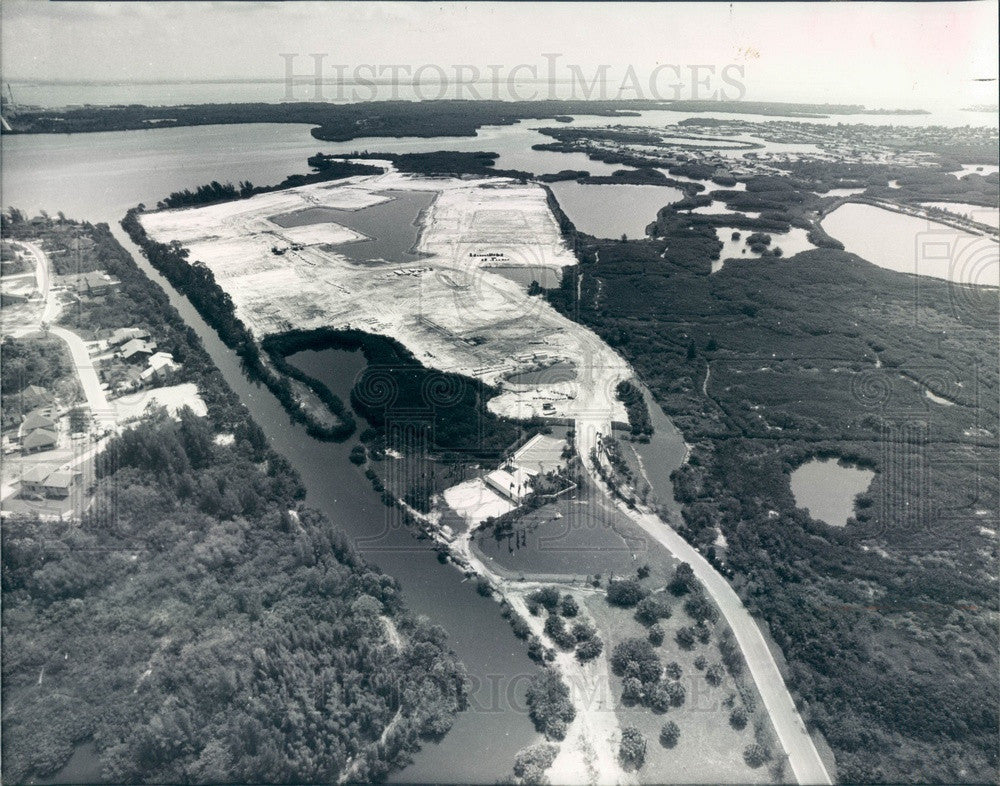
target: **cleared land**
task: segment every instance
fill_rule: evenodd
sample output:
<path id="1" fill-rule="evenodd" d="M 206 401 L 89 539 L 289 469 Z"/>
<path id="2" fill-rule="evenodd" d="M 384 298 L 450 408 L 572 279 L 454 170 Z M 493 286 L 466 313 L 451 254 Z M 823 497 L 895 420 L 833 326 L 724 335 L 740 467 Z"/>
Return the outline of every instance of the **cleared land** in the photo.
<path id="1" fill-rule="evenodd" d="M 237 315 L 257 338 L 294 329 L 355 328 L 397 339 L 427 366 L 471 376 L 504 390 L 489 402 L 496 414 L 518 418 L 540 415 L 569 418 L 585 414 L 605 423 L 625 419 L 624 409 L 613 393 L 618 382 L 632 375 L 627 364 L 588 329 L 563 317 L 540 298 L 528 296 L 525 287 L 489 270 L 494 266 L 560 269 L 577 261 L 564 242 L 541 187 L 501 179 L 475 180 L 412 177 L 393 172 L 378 176 L 353 178 L 341 184 L 306 186 L 207 207 L 142 214 L 141 222 L 152 239 L 165 243 L 177 240 L 190 251 L 190 262 L 207 266 L 235 304 Z M 433 191 L 437 197 L 417 219 L 422 230 L 415 251 L 424 256 L 420 263 L 356 262 L 345 256 L 331 238 L 357 242 L 357 232 L 326 222 L 310 234 L 282 228 L 269 219 L 277 215 L 317 207 L 356 210 L 384 202 L 391 190 Z M 576 379 L 526 384 L 506 383 L 507 376 L 569 359 L 583 369 Z"/>

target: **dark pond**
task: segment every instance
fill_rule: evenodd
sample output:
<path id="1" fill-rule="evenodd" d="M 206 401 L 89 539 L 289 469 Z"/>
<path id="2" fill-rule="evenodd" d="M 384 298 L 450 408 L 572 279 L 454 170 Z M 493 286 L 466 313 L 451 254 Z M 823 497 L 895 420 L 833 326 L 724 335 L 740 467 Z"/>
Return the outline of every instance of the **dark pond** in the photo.
<path id="1" fill-rule="evenodd" d="M 422 211 L 431 205 L 435 196 L 434 191 L 394 190 L 379 193 L 392 198 L 378 204 L 356 210 L 346 210 L 327 207 L 315 207 L 269 217 L 270 221 L 285 228 L 323 223 L 334 223 L 348 227 L 364 235 L 367 239 L 336 245 L 337 251 L 353 261 L 368 262 L 379 260 L 394 262 L 416 262 L 422 257 L 414 251 L 420 231 L 417 221 Z"/>

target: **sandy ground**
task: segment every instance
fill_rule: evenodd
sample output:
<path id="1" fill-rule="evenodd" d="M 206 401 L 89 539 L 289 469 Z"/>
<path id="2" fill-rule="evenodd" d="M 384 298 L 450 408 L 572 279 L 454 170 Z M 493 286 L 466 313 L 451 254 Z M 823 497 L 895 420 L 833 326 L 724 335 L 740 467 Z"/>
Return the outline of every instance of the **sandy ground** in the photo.
<path id="1" fill-rule="evenodd" d="M 484 481 L 480 478 L 476 478 L 451 487 L 445 490 L 442 495 L 447 505 L 465 519 L 467 525 L 470 529 L 491 516 L 496 517 L 504 514 L 514 509 L 514 504 L 487 487 Z"/>
<path id="2" fill-rule="evenodd" d="M 199 416 L 206 416 L 207 406 L 200 396 L 194 383 L 183 383 L 177 385 L 143 390 L 131 395 L 116 399 L 111 402 L 118 423 L 124 423 L 139 416 L 152 407 L 164 406 L 171 416 L 176 416 L 179 410 L 186 406 Z"/>
<path id="3" fill-rule="evenodd" d="M 490 271 L 494 265 L 558 268 L 577 263 L 561 236 L 540 186 L 495 178 L 476 180 L 415 177 L 392 172 L 378 176 L 351 178 L 343 183 L 306 186 L 221 205 L 146 214 L 141 219 L 150 237 L 161 242 L 179 241 L 190 250 L 190 259 L 211 268 L 220 286 L 232 296 L 239 317 L 257 337 L 296 328 L 351 327 L 396 338 L 426 365 L 480 379 L 505 391 L 489 403 L 496 413 L 513 417 L 572 417 L 581 410 L 599 410 L 604 420 L 625 419 L 624 409 L 613 393 L 618 381 L 631 375 L 627 364 L 586 328 L 559 315 L 539 297 L 529 297 L 524 286 Z M 421 217 L 422 231 L 415 250 L 427 255 L 418 265 L 357 264 L 322 242 L 277 254 L 270 249 L 285 242 L 282 229 L 267 219 L 274 215 L 317 206 L 356 209 L 386 200 L 388 190 L 434 191 L 437 198 Z M 580 370 L 576 381 L 515 386 L 504 381 L 508 375 L 560 360 L 572 360 Z"/>

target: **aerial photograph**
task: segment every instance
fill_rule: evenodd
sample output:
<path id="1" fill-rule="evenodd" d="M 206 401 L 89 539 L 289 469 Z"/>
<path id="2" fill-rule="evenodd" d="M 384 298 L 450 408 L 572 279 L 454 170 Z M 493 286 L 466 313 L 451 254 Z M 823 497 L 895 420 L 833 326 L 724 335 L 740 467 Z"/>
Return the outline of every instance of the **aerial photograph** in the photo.
<path id="1" fill-rule="evenodd" d="M 935 2 L 500 2 L 3 0 L 0 10 L 0 642 L 0 784 L 788 784 L 1000 784 L 1000 144 L 998 0 Z"/>

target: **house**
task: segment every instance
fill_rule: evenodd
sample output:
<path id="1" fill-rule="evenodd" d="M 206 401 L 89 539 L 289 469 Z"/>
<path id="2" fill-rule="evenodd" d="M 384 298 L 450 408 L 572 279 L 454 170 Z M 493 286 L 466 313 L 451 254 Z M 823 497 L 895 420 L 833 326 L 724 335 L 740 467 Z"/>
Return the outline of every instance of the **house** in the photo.
<path id="1" fill-rule="evenodd" d="M 40 496 L 44 494 L 44 482 L 51 472 L 51 468 L 41 464 L 32 467 L 23 473 L 20 480 L 20 494 L 23 496 Z"/>
<path id="2" fill-rule="evenodd" d="M 180 365 L 175 362 L 171 353 L 163 352 L 156 352 L 150 357 L 148 366 L 140 375 L 141 382 L 147 382 L 157 379 L 163 379 L 167 377 L 172 373 L 180 368 Z"/>
<path id="3" fill-rule="evenodd" d="M 486 484 L 508 499 L 518 504 L 532 491 L 531 484 L 532 478 L 536 473 L 520 468 L 513 468 L 509 470 L 503 469 L 497 469 L 487 475 L 485 479 Z"/>
<path id="4" fill-rule="evenodd" d="M 125 360 L 131 362 L 145 361 L 147 357 L 152 355 L 156 348 L 155 344 L 136 338 L 132 338 L 122 345 L 118 352 L 119 356 Z"/>
<path id="5" fill-rule="evenodd" d="M 43 496 L 54 499 L 64 499 L 69 497 L 81 477 L 81 473 L 74 470 L 52 470 L 50 466 L 36 465 L 22 474 L 20 485 L 20 496 L 37 497 Z"/>
<path id="6" fill-rule="evenodd" d="M 81 295 L 96 296 L 106 295 L 114 289 L 120 286 L 120 281 L 105 273 L 94 271 L 76 276 L 74 283 L 77 293 Z"/>
<path id="7" fill-rule="evenodd" d="M 54 431 L 43 428 L 37 428 L 22 438 L 22 450 L 25 454 L 54 448 L 57 443 L 57 435 Z"/>
<path id="8" fill-rule="evenodd" d="M 57 499 L 65 499 L 70 495 L 79 479 L 81 474 L 77 471 L 65 470 L 59 470 L 50 474 L 43 482 L 43 492 L 46 497 Z"/>
<path id="9" fill-rule="evenodd" d="M 39 408 L 32 411 L 26 416 L 19 429 L 19 434 L 22 439 L 31 432 L 37 429 L 45 429 L 53 431 L 57 429 L 57 424 L 50 410 L 46 408 Z"/>
<path id="10" fill-rule="evenodd" d="M 38 400 L 51 400 L 52 397 L 47 388 L 32 384 L 27 386 L 21 391 L 21 395 Z"/>
<path id="11" fill-rule="evenodd" d="M 142 328 L 132 327 L 117 329 L 113 331 L 108 339 L 109 346 L 119 346 L 133 339 L 145 340 L 150 338 L 150 333 Z"/>

